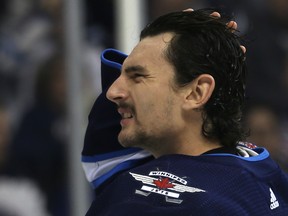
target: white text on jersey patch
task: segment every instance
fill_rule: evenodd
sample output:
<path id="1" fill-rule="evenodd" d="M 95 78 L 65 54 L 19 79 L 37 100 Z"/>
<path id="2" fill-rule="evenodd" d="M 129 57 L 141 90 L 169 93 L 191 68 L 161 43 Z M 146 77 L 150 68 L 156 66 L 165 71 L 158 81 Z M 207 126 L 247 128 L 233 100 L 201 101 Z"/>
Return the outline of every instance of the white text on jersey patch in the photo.
<path id="1" fill-rule="evenodd" d="M 191 193 L 200 192 L 206 192 L 206 191 L 198 188 L 187 186 L 186 187 L 187 181 L 173 174 L 167 172 L 159 171 L 151 171 L 148 176 L 129 172 L 133 177 L 135 180 L 140 181 L 144 184 L 143 185 L 140 190 L 136 190 L 135 193 L 141 195 L 148 196 L 151 194 L 149 193 L 154 193 L 165 196 L 167 202 L 177 203 L 178 204 L 182 203 L 183 200 L 179 199 L 180 195 L 180 193 L 187 192 Z"/>

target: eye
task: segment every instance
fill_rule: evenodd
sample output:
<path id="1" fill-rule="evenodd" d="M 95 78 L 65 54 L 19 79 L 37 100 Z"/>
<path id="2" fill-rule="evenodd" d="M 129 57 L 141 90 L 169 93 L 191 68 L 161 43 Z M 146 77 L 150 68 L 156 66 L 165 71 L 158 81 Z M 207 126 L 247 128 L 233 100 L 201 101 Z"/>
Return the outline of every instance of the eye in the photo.
<path id="1" fill-rule="evenodd" d="M 130 75 L 130 79 L 131 79 L 137 82 L 140 82 L 142 79 L 143 77 L 144 79 L 145 75 L 140 73 L 134 73 Z"/>
<path id="2" fill-rule="evenodd" d="M 144 75 L 139 73 L 135 73 L 131 76 L 134 78 L 140 77 L 144 77 Z"/>

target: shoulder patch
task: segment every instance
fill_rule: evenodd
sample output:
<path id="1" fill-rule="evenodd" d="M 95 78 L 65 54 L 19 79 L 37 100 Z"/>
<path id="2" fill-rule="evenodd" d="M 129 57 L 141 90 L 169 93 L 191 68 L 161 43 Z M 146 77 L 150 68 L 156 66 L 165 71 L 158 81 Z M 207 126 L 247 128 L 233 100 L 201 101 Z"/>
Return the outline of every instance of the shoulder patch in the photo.
<path id="1" fill-rule="evenodd" d="M 147 175 L 142 175 L 130 172 L 129 172 L 132 177 L 136 180 L 142 182 L 143 184 L 140 190 L 136 190 L 135 193 L 141 195 L 145 196 L 149 196 L 152 193 L 154 193 L 165 196 L 165 198 L 166 202 L 170 202 L 174 203 L 181 204 L 183 200 L 179 199 L 180 195 L 185 192 L 191 193 L 200 192 L 206 192 L 206 191 L 195 187 L 187 186 L 187 181 L 184 179 L 173 174 L 167 172 L 161 171 L 152 171 Z"/>

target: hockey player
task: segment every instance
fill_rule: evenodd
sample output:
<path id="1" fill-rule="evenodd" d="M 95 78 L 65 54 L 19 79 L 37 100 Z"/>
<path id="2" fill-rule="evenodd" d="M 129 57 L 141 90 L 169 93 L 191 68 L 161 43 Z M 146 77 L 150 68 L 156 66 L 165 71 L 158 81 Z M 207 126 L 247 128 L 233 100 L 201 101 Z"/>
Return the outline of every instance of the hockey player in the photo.
<path id="1" fill-rule="evenodd" d="M 266 149 L 243 142 L 246 132 L 241 128 L 242 109 L 245 98 L 245 83 L 246 73 L 245 54 L 240 46 L 239 39 L 227 25 L 227 19 L 210 17 L 211 11 L 203 9 L 191 12 L 176 12 L 161 16 L 141 31 L 140 41 L 129 56 L 112 49 L 105 50 L 102 55 L 102 86 L 103 92 L 97 99 L 89 116 L 89 123 L 85 138 L 82 160 L 87 176 L 95 191 L 95 199 L 86 215 L 202 215 L 254 215 L 288 215 L 288 177 L 270 157 Z"/>

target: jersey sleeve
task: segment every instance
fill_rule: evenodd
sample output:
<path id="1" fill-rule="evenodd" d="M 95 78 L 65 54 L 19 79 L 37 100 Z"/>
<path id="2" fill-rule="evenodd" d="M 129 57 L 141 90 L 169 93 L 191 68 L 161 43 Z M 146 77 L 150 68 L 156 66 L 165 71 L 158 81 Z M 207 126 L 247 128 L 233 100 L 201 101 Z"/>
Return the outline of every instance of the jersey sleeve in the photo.
<path id="1" fill-rule="evenodd" d="M 136 166 L 142 160 L 151 156 L 149 152 L 136 148 L 123 148 L 118 141 L 118 134 L 121 130 L 120 121 L 120 116 L 117 111 L 115 104 L 110 101 L 106 98 L 106 93 L 111 84 L 115 81 L 120 74 L 122 64 L 127 56 L 119 51 L 114 49 L 105 49 L 101 55 L 101 76 L 102 92 L 95 101 L 88 117 L 88 123 L 85 135 L 81 159 L 85 174 L 87 179 L 91 184 L 94 189 L 96 189 L 113 176 L 118 173 Z"/>

